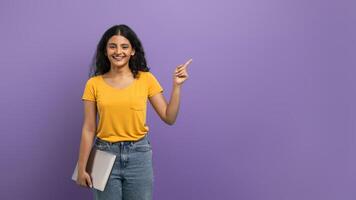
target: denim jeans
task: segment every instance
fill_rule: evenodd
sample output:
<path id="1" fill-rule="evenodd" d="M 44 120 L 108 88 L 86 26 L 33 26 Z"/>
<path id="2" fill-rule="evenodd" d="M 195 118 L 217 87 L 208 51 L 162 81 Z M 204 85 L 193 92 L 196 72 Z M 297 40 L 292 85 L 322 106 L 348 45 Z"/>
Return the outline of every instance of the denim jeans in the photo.
<path id="1" fill-rule="evenodd" d="M 113 143 L 107 142 L 97 138 L 94 143 L 94 147 L 98 149 L 113 153 L 116 155 L 116 159 L 104 191 L 100 191 L 94 188 L 93 187 L 93 192 L 95 200 L 152 200 L 153 178 L 152 155 L 152 150 L 151 143 L 147 133 L 143 138 L 137 141 L 126 141 Z"/>

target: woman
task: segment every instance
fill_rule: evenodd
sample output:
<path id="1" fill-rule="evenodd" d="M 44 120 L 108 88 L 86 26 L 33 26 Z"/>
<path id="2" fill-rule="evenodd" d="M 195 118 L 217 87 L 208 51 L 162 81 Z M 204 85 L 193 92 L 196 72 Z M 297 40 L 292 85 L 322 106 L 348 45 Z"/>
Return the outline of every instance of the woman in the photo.
<path id="1" fill-rule="evenodd" d="M 149 128 L 146 124 L 146 107 L 148 99 L 159 116 L 164 122 L 170 125 L 174 124 L 178 113 L 181 87 L 188 76 L 186 68 L 192 62 L 192 58 L 184 64 L 177 66 L 173 75 L 173 87 L 170 100 L 168 105 L 163 95 L 163 88 L 147 66 L 144 51 L 140 41 L 132 29 L 126 25 L 115 25 L 107 30 L 103 35 L 97 47 L 95 62 L 96 66 L 94 75 L 86 83 L 82 98 L 84 105 L 84 118 L 78 163 L 78 175 L 77 184 L 86 187 L 92 187 L 91 177 L 85 170 L 92 144 L 96 148 L 116 154 L 116 160 L 104 191 L 93 189 L 95 199 L 100 200 L 120 199 L 127 200 L 148 200 L 152 199 L 153 170 L 152 165 L 152 149 L 148 134 Z M 99 118 L 97 127 L 96 120 L 97 113 Z"/>

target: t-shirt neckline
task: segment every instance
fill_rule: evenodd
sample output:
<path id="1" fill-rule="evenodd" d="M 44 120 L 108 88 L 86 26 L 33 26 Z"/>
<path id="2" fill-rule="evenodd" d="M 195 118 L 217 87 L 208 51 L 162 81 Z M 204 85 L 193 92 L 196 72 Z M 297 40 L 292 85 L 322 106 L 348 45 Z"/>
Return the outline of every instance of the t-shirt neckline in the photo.
<path id="1" fill-rule="evenodd" d="M 136 78 L 134 78 L 134 80 L 127 86 L 123 88 L 117 88 L 107 83 L 104 78 L 103 75 L 100 75 L 100 78 L 103 83 L 110 88 L 114 89 L 115 90 L 122 91 L 128 89 L 134 85 L 136 81 Z"/>

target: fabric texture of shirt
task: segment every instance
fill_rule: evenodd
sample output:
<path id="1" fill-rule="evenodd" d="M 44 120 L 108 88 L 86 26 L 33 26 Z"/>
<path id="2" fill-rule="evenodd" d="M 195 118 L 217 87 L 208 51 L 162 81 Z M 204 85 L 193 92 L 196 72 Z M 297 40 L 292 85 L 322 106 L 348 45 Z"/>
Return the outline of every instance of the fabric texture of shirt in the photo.
<path id="1" fill-rule="evenodd" d="M 109 85 L 104 79 L 102 75 L 98 75 L 90 78 L 86 83 L 84 91 L 82 96 L 82 100 L 96 101 L 96 104 L 99 118 L 96 132 L 96 136 L 103 140 L 111 142 L 139 140 L 141 138 L 150 130 L 146 122 L 147 99 L 158 93 L 163 92 L 163 89 L 154 75 L 150 72 L 144 72 L 140 71 L 137 78 L 129 85 L 120 89 Z"/>

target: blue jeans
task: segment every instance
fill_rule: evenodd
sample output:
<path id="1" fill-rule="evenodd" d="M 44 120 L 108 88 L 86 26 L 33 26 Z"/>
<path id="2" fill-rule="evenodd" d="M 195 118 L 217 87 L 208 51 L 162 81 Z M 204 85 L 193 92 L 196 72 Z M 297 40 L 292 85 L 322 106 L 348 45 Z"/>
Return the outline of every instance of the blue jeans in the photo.
<path id="1" fill-rule="evenodd" d="M 107 142 L 97 138 L 94 143 L 94 147 L 98 149 L 114 153 L 116 156 L 115 162 L 104 191 L 100 191 L 93 188 L 95 200 L 152 200 L 153 178 L 152 155 L 152 150 L 151 143 L 147 133 L 143 138 L 137 141 L 126 141 L 113 143 Z"/>

